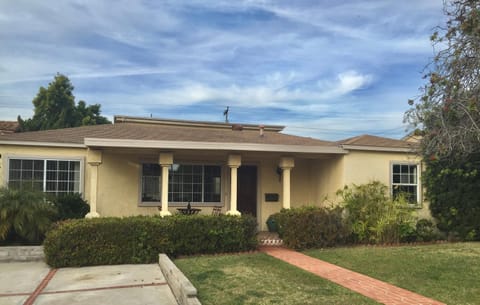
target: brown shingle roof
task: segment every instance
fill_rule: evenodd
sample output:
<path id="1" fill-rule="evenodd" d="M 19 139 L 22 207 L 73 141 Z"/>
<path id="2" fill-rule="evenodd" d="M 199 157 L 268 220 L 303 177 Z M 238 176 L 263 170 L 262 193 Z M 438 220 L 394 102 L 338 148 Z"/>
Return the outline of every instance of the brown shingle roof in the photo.
<path id="1" fill-rule="evenodd" d="M 16 121 L 0 121 L 0 135 L 3 134 L 16 132 L 19 126 L 18 122 Z"/>
<path id="2" fill-rule="evenodd" d="M 265 131 L 263 137 L 259 135 L 259 130 L 244 130 L 240 131 L 231 129 L 205 128 L 182 126 L 173 126 L 157 124 L 133 123 L 117 123 L 112 124 L 89 126 L 31 132 L 27 132 L 4 135 L 0 135 L 0 141 L 16 141 L 83 144 L 85 138 L 115 139 L 136 140 L 171 141 L 189 141 L 206 142 L 271 144 L 321 146 L 336 146 L 336 143 L 332 142 L 318 140 L 311 138 L 290 135 L 269 131 Z"/>
<path id="3" fill-rule="evenodd" d="M 337 143 L 341 145 L 365 146 L 374 147 L 402 148 L 412 148 L 412 143 L 406 141 L 388 138 L 375 136 L 371 135 L 362 135 L 354 137 L 338 141 Z"/>

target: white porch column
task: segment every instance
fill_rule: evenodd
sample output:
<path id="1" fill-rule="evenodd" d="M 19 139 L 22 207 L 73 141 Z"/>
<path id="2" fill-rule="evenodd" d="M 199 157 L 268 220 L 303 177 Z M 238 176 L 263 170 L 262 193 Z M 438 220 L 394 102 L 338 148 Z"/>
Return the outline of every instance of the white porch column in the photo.
<path id="1" fill-rule="evenodd" d="M 294 166 L 294 159 L 290 157 L 284 157 L 282 158 L 281 158 L 279 166 L 282 170 L 282 174 L 283 194 L 282 198 L 283 202 L 283 206 L 281 206 L 285 209 L 290 209 L 290 201 L 291 197 L 290 190 L 291 192 L 290 175 L 291 170 Z"/>
<path id="2" fill-rule="evenodd" d="M 228 158 L 228 166 L 229 166 L 231 170 L 230 189 L 230 208 L 231 209 L 226 212 L 227 215 L 240 216 L 241 214 L 237 209 L 237 170 L 239 166 L 240 168 L 241 162 L 241 156 L 239 155 L 229 155 Z"/>
<path id="3" fill-rule="evenodd" d="M 168 209 L 168 201 L 169 169 L 173 162 L 173 153 L 160 153 L 159 158 L 159 163 L 162 169 L 161 178 L 162 183 L 161 190 L 161 207 L 160 216 L 164 217 L 165 216 L 172 216 Z"/>
<path id="4" fill-rule="evenodd" d="M 101 217 L 97 211 L 97 200 L 98 172 L 98 168 L 102 161 L 102 151 L 98 150 L 94 150 L 88 149 L 87 154 L 87 162 L 89 167 L 90 175 L 90 191 L 89 198 L 90 212 L 86 214 L 85 218 L 92 218 Z"/>

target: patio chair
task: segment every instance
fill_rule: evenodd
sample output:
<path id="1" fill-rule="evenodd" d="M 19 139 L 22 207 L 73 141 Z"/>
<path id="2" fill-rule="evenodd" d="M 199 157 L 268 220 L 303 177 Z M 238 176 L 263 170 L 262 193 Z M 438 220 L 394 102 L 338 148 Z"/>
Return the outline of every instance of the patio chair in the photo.
<path id="1" fill-rule="evenodd" d="M 218 216 L 221 215 L 221 207 L 213 207 L 212 211 L 212 215 L 214 216 Z"/>

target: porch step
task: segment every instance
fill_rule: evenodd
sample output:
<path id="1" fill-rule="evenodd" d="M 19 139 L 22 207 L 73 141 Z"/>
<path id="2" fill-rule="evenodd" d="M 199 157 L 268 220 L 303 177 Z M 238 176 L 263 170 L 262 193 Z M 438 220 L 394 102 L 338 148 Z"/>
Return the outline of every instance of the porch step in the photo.
<path id="1" fill-rule="evenodd" d="M 272 232 L 262 231 L 258 233 L 259 246 L 281 246 L 283 245 L 283 241 L 280 237 L 279 239 L 278 233 Z"/>

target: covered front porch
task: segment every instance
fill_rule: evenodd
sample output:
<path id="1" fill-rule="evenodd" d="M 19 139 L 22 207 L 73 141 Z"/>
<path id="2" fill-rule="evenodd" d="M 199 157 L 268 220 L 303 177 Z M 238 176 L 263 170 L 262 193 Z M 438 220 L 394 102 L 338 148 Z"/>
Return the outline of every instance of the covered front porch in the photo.
<path id="1" fill-rule="evenodd" d="M 341 186 L 338 182 L 338 172 L 341 171 L 343 151 L 336 150 L 320 153 L 285 151 L 250 151 L 218 149 L 159 149 L 155 147 L 127 147 L 118 145 L 113 147 L 104 141 L 100 143 L 90 143 L 86 157 L 85 176 L 86 197 L 90 204 L 91 210 L 87 217 L 110 216 L 153 215 L 169 216 L 188 204 L 192 207 L 201 209 L 201 214 L 211 214 L 214 208 L 220 208 L 222 213 L 232 215 L 251 214 L 257 218 L 260 230 L 266 230 L 265 222 L 268 216 L 283 209 L 303 205 L 321 204 L 328 195 L 333 193 Z"/>

